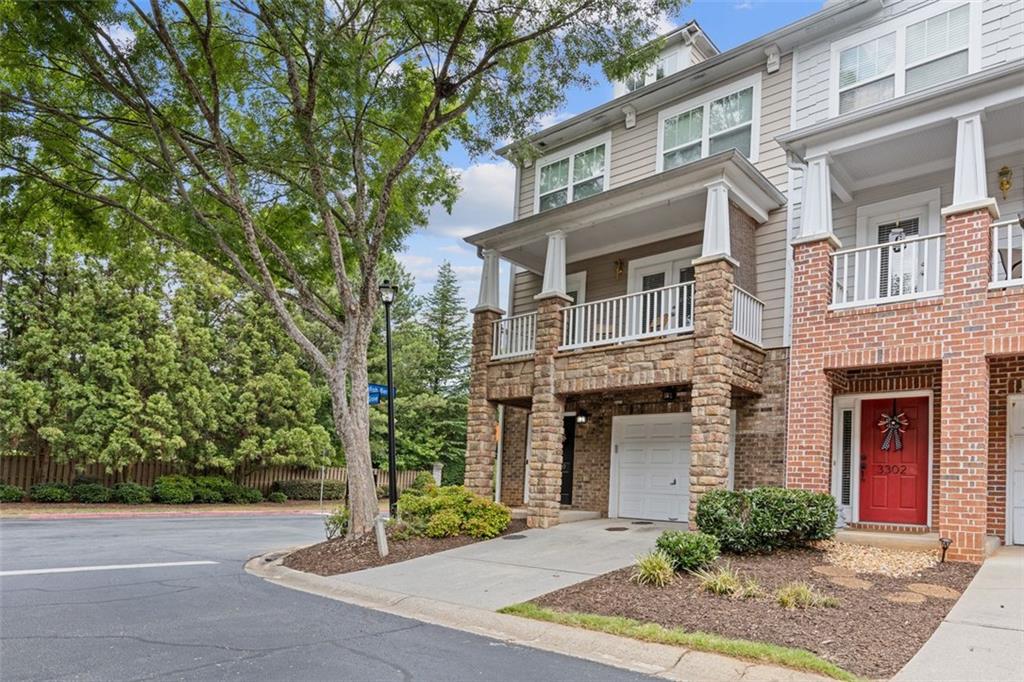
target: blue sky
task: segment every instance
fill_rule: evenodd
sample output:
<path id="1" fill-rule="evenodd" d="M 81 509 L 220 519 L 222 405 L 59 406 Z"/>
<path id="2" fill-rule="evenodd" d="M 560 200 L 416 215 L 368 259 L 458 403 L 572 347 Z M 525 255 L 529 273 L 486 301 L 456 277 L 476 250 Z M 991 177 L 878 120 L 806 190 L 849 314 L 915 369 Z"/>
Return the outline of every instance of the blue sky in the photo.
<path id="1" fill-rule="evenodd" d="M 492 156 L 470 159 L 462 149 L 452 149 L 446 158 L 461 174 L 462 194 L 450 215 L 441 208 L 432 210 L 428 227 L 411 237 L 399 258 L 416 279 L 418 293 L 425 293 L 433 284 L 438 266 L 446 259 L 452 263 L 460 279 L 463 295 L 469 308 L 476 304 L 480 264 L 473 249 L 462 240 L 464 236 L 507 222 L 511 219 L 513 195 L 514 171 L 511 165 L 497 157 Z M 695 19 L 720 50 L 724 51 L 806 16 L 821 8 L 823 0 L 805 1 L 775 0 L 694 0 L 676 16 L 667 18 L 667 24 L 678 25 Z M 550 124 L 585 111 L 611 98 L 611 84 L 603 81 L 592 90 L 571 90 L 562 111 L 548 113 L 542 123 Z M 508 271 L 502 271 L 502 302 L 504 302 Z"/>

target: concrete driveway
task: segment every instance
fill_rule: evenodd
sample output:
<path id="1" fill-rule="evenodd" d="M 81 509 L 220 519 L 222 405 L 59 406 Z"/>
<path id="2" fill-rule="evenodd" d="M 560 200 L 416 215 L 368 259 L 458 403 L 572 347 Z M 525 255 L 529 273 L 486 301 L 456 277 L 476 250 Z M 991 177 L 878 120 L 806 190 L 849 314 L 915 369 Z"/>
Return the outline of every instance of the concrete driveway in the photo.
<path id="1" fill-rule="evenodd" d="M 329 579 L 338 583 L 349 583 L 456 604 L 491 610 L 533 598 L 631 564 L 637 555 L 652 550 L 659 534 L 666 529 L 685 529 L 685 524 L 634 522 L 617 519 L 598 519 L 560 525 L 549 529 L 535 529 L 390 565 L 337 576 Z"/>

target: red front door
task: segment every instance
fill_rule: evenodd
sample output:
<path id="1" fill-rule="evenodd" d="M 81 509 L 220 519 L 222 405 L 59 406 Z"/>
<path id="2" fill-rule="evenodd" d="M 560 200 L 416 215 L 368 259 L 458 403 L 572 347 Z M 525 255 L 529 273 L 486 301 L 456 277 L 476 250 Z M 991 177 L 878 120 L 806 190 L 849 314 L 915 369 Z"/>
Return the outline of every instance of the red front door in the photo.
<path id="1" fill-rule="evenodd" d="M 861 403 L 861 427 L 860 498 L 859 521 L 922 525 L 927 524 L 928 492 L 928 409 L 929 399 L 925 397 L 867 400 Z M 901 444 L 894 435 L 885 450 L 886 431 L 878 425 L 884 415 L 895 416 L 902 413 L 907 422 L 905 433 L 900 433 Z"/>

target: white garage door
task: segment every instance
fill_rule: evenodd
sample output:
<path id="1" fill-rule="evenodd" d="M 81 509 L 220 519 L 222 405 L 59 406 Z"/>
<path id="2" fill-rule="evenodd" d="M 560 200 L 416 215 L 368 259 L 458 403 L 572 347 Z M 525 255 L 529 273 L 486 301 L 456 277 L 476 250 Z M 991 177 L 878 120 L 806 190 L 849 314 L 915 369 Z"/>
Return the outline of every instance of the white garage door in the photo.
<path id="1" fill-rule="evenodd" d="M 610 491 L 609 516 L 616 517 L 676 521 L 686 521 L 688 516 L 691 419 L 689 413 L 614 417 L 613 425 L 612 477 Z"/>

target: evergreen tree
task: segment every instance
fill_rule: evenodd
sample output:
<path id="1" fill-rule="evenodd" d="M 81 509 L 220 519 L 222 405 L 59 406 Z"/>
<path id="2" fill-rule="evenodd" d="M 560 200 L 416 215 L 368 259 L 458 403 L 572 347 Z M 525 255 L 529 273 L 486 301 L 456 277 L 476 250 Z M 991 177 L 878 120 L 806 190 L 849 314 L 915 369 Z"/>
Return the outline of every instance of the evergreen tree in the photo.
<path id="1" fill-rule="evenodd" d="M 468 368 L 471 346 L 471 334 L 468 322 L 468 311 L 460 294 L 458 280 L 450 263 L 446 260 L 440 266 L 435 284 L 426 298 L 424 316 L 434 353 L 429 369 L 430 388 L 433 393 L 457 396 L 465 392 L 468 386 Z"/>

